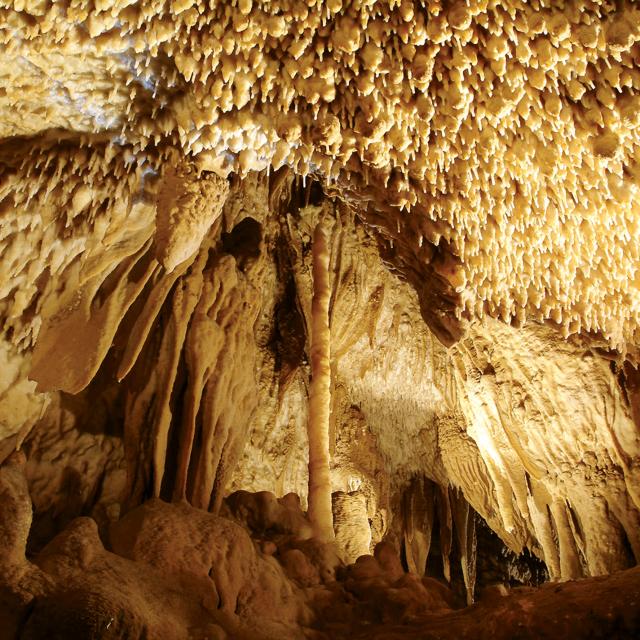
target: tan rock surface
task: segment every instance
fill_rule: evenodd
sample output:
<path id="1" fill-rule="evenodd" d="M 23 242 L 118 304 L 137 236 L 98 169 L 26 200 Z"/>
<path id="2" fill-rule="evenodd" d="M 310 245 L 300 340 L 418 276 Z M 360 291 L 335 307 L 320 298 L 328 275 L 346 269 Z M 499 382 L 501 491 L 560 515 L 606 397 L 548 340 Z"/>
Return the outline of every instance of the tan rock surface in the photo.
<path id="1" fill-rule="evenodd" d="M 536 632 L 623 634 L 637 631 L 637 570 L 625 571 L 640 559 L 640 244 L 640 8 L 630 0 L 303 1 L 99 0 L 92 4 L 18 1 L 0 6 L 0 532 L 0 625 L 16 638 L 67 635 L 164 638 L 287 637 L 414 637 L 423 624 L 444 637 L 508 637 L 521 621 L 532 638 Z M 510 594 L 505 584 L 488 585 L 475 560 L 487 551 L 481 520 L 492 530 L 498 575 L 508 553 L 555 582 L 604 575 L 607 579 Z M 450 611 L 461 596 L 470 604 L 481 591 L 487 586 L 488 600 L 461 613 Z M 556 592 L 560 614 L 550 613 Z"/>
<path id="2" fill-rule="evenodd" d="M 629 0 L 616 4 L 581 0 L 562 7 L 547 1 L 474 2 L 356 2 L 327 8 L 316 2 L 222 3 L 100 3 L 94 10 L 37 3 L 3 8 L 2 136 L 21 135 L 52 129 L 96 133 L 110 131 L 139 148 L 176 147 L 183 153 L 202 156 L 203 165 L 242 171 L 289 164 L 299 173 L 319 172 L 327 182 L 348 183 L 351 174 L 361 176 L 384 203 L 418 215 L 392 214 L 385 226 L 439 245 L 441 237 L 460 260 L 459 269 L 441 271 L 447 280 L 468 293 L 457 310 L 507 319 L 552 319 L 568 335 L 584 330 L 601 333 L 614 348 L 634 350 L 639 303 L 625 283 L 637 281 L 638 133 L 638 7 Z"/>

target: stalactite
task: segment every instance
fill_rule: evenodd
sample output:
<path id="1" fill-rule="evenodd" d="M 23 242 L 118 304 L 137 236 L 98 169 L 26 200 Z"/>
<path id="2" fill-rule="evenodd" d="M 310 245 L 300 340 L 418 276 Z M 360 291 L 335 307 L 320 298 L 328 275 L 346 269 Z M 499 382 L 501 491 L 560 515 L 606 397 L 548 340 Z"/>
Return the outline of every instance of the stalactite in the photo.
<path id="1" fill-rule="evenodd" d="M 473 605 L 476 576 L 477 545 L 475 523 L 475 513 L 461 492 L 456 489 L 450 489 L 450 501 L 460 554 L 460 560 L 462 572 L 466 589 L 467 605 Z"/>
<path id="2" fill-rule="evenodd" d="M 165 357 L 156 363 L 159 369 L 159 382 L 157 386 L 156 413 L 153 428 L 154 433 L 153 452 L 153 467 L 154 497 L 160 497 L 167 458 L 167 450 L 169 442 L 169 432 L 173 416 L 171 406 L 172 395 L 187 331 L 191 317 L 200 298 L 203 286 L 202 267 L 206 259 L 206 253 L 201 251 L 200 264 L 196 263 L 196 269 L 185 278 L 181 278 L 173 294 L 171 313 L 167 326 L 163 334 L 163 343 L 161 351 Z"/>
<path id="3" fill-rule="evenodd" d="M 189 330 L 185 346 L 190 352 L 186 360 L 188 371 L 188 391 L 183 409 L 178 455 L 178 472 L 174 495 L 180 495 L 186 483 L 190 504 L 217 513 L 221 504 L 227 481 L 241 452 L 250 421 L 257 404 L 255 370 L 256 349 L 254 332 L 261 301 L 259 291 L 238 268 L 235 258 L 228 254 L 215 259 L 204 273 L 206 285 Z M 192 416 L 198 416 L 200 430 L 197 446 L 194 440 Z M 202 385 L 200 391 L 194 385 Z"/>
<path id="4" fill-rule="evenodd" d="M 447 582 L 451 582 L 451 571 L 450 556 L 452 545 L 453 527 L 452 516 L 452 512 L 448 488 L 439 487 L 436 503 L 438 508 L 439 532 L 440 547 L 443 566 L 443 574 Z"/>
<path id="5" fill-rule="evenodd" d="M 320 539 L 329 541 L 334 538 L 331 492 L 329 435 L 330 429 L 331 391 L 330 341 L 329 310 L 331 288 L 329 270 L 330 252 L 326 234 L 322 222 L 318 222 L 313 232 L 312 257 L 313 296 L 311 314 L 311 345 L 310 349 L 311 371 L 311 380 L 309 392 L 309 417 L 308 421 L 309 459 L 308 513 L 316 535 Z"/>
<path id="6" fill-rule="evenodd" d="M 175 500 L 187 500 L 187 491 L 188 473 L 192 458 L 197 419 L 208 379 L 215 365 L 218 350 L 205 342 L 207 338 L 211 338 L 211 319 L 208 314 L 217 292 L 212 283 L 206 283 L 200 300 L 194 314 L 187 336 L 187 341 L 185 347 L 185 359 L 189 374 L 184 401 L 182 422 L 183 426 L 180 436 L 177 461 L 177 468 L 174 495 Z"/>
<path id="7" fill-rule="evenodd" d="M 434 491 L 433 484 L 427 478 L 414 478 L 403 496 L 404 546 L 408 569 L 420 577 L 425 574 L 430 547 L 434 516 Z"/>
<path id="8" fill-rule="evenodd" d="M 199 175 L 194 166 L 180 165 L 176 167 L 168 166 L 160 182 L 157 197 L 156 231 L 155 246 L 157 259 L 169 273 L 198 251 L 207 233 L 220 215 L 229 190 L 229 184 L 226 180 L 214 174 L 206 173 Z"/>
<path id="9" fill-rule="evenodd" d="M 145 343 L 149 336 L 158 317 L 161 308 L 178 278 L 190 267 L 192 262 L 186 260 L 169 274 L 165 273 L 161 274 L 147 298 L 143 309 L 137 317 L 129 337 L 118 370 L 117 377 L 120 382 L 128 375 L 140 355 Z"/>
<path id="10" fill-rule="evenodd" d="M 31 378 L 37 381 L 41 390 L 62 390 L 72 393 L 77 393 L 88 385 L 98 370 L 111 346 L 118 327 L 126 312 L 136 299 L 159 266 L 149 254 L 150 240 L 139 246 L 139 239 L 134 239 L 135 254 L 123 261 L 112 271 L 108 265 L 102 265 L 103 271 L 92 277 L 78 290 L 70 286 L 55 304 L 58 308 L 42 331 L 33 359 Z M 135 268 L 142 269 L 142 276 L 132 277 Z M 51 367 L 50 362 L 57 357 L 59 366 Z"/>
<path id="11" fill-rule="evenodd" d="M 561 573 L 559 552 L 548 506 L 551 502 L 551 498 L 542 484 L 533 482 L 531 494 L 528 499 L 528 504 L 532 527 L 534 531 L 542 552 L 549 574 L 552 579 L 560 577 Z"/>
<path id="12" fill-rule="evenodd" d="M 580 561 L 574 537 L 569 521 L 567 510 L 568 508 L 564 501 L 554 500 L 550 508 L 555 524 L 558 543 L 558 549 L 560 568 L 560 573 L 564 579 L 576 579 L 582 576 L 583 572 Z"/>

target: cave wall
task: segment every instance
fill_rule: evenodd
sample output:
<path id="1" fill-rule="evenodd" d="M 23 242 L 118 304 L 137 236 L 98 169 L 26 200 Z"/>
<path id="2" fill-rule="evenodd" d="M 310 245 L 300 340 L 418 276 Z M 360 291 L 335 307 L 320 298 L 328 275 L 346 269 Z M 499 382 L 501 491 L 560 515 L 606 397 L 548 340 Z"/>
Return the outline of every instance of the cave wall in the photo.
<path id="1" fill-rule="evenodd" d="M 21 217 L 28 201 L 32 234 L 5 237 L 21 250 L 6 277 L 14 286 L 5 300 L 7 354 L 21 350 L 11 393 L 32 410 L 7 431 L 7 436 L 26 436 L 27 468 L 41 541 L 74 515 L 92 514 L 104 525 L 150 496 L 188 500 L 193 505 L 217 511 L 225 494 L 235 489 L 298 494 L 305 505 L 307 474 L 308 325 L 311 299 L 310 235 L 319 214 L 330 218 L 332 367 L 332 490 L 343 494 L 339 508 L 360 552 L 386 537 L 404 549 L 412 566 L 424 566 L 434 525 L 402 505 L 428 500 L 411 489 L 421 477 L 441 487 L 449 504 L 452 486 L 516 554 L 527 548 L 544 560 L 552 577 L 566 578 L 607 573 L 633 564 L 638 553 L 637 464 L 639 443 L 630 400 L 609 362 L 584 339 L 564 340 L 553 327 L 530 323 L 518 329 L 490 319 L 463 323 L 464 335 L 453 347 L 445 348 L 425 323 L 424 304 L 401 256 L 391 256 L 365 213 L 329 198 L 286 172 L 255 174 L 227 185 L 183 162 L 166 175 L 130 163 L 111 170 L 126 174 L 115 209 L 107 192 L 59 186 L 61 160 L 46 164 L 46 150 L 29 147 L 30 157 L 5 169 L 7 185 L 19 183 L 19 174 L 45 163 L 31 194 L 9 190 L 13 216 Z M 105 161 L 118 162 L 107 146 L 68 148 L 70 166 L 92 184 L 106 177 Z M 44 274 L 28 299 L 17 285 L 24 271 Z M 74 500 L 58 505 L 60 492 L 73 492 Z M 44 256 L 45 234 L 57 235 Z M 189 213 L 171 224 L 177 210 Z"/>

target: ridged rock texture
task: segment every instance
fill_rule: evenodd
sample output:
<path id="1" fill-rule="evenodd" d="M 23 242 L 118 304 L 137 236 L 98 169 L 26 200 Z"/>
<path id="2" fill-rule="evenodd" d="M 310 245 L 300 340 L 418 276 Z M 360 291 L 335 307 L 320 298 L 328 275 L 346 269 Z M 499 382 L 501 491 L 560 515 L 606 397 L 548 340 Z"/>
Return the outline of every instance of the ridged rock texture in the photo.
<path id="1" fill-rule="evenodd" d="M 425 625 L 440 637 L 511 637 L 524 626 L 534 638 L 548 625 L 560 637 L 637 633 L 640 542 L 640 6 L 630 0 L 432 0 L 32 1 L 0 3 L 0 609 L 0 627 L 12 638 L 84 637 L 235 638 L 417 637 Z M 508 586 L 593 577 L 592 581 L 505 595 Z"/>

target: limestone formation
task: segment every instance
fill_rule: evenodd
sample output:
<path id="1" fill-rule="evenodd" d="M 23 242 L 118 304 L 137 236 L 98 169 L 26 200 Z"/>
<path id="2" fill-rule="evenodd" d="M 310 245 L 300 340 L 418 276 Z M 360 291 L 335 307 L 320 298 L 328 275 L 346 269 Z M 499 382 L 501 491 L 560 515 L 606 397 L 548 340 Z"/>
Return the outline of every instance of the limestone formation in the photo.
<path id="1" fill-rule="evenodd" d="M 640 19 L 635 2 L 578 1 L 560 5 L 544 0 L 498 2 L 485 0 L 440 2 L 382 1 L 322 3 L 284 0 L 276 2 L 239 2 L 99 3 L 93 8 L 16 2 L 3 8 L 3 136 L 32 135 L 51 129 L 97 134 L 112 131 L 139 150 L 178 148 L 220 174 L 290 165 L 300 174 L 316 173 L 329 183 L 348 183 L 352 175 L 362 176 L 365 185 L 387 185 L 380 199 L 396 210 L 387 226 L 440 245 L 441 237 L 461 262 L 446 278 L 468 292 L 458 311 L 522 321 L 527 317 L 553 320 L 568 335 L 584 330 L 601 333 L 612 347 L 633 350 L 638 320 L 637 301 L 623 283 L 635 281 L 638 264 L 635 210 L 638 205 L 638 74 L 636 58 Z"/>
<path id="2" fill-rule="evenodd" d="M 640 5 L 632 0 L 210 0 L 96 0 L 92 3 L 18 0 L 0 3 L 0 628 L 7 638 L 263 638 L 542 637 L 634 637 L 639 633 L 640 463 Z"/>
<path id="3" fill-rule="evenodd" d="M 309 468 L 308 511 L 310 519 L 316 529 L 316 536 L 326 541 L 334 539 L 331 495 L 329 426 L 331 405 L 331 337 L 329 323 L 329 308 L 331 289 L 329 278 L 329 251 L 325 232 L 320 221 L 314 229 L 312 243 L 312 260 L 313 294 L 311 311 L 310 350 L 311 377 L 309 395 L 308 439 L 309 447 Z"/>

